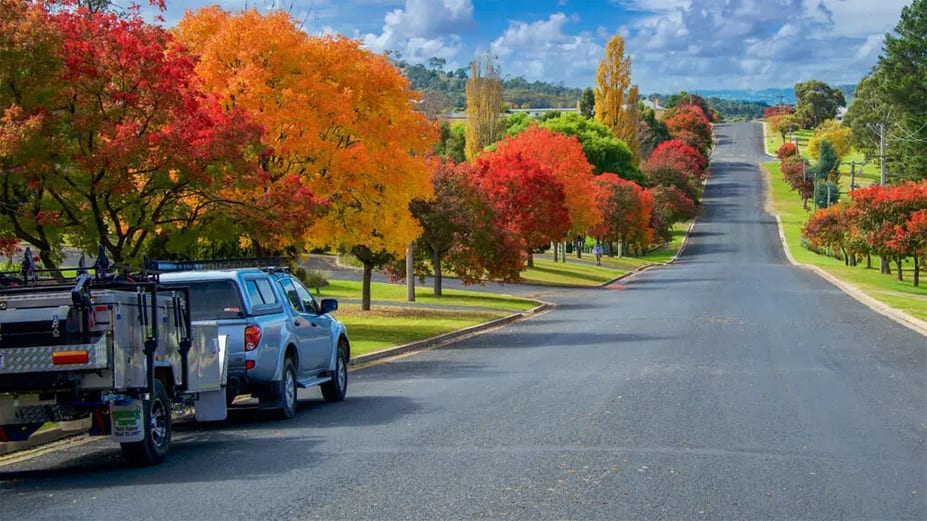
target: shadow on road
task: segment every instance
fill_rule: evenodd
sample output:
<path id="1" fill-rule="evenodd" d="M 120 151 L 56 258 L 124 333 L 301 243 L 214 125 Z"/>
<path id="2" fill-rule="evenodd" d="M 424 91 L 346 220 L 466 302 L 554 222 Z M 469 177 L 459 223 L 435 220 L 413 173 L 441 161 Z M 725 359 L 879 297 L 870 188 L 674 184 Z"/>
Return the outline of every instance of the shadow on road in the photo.
<path id="1" fill-rule="evenodd" d="M 399 396 L 349 397 L 343 403 L 329 404 L 321 400 L 301 400 L 296 418 L 289 420 L 274 420 L 274 412 L 245 407 L 231 409 L 227 421 L 205 423 L 181 422 L 174 425 L 174 442 L 167 459 L 159 466 L 138 468 L 128 466 L 121 456 L 119 446 L 103 440 L 72 449 L 77 455 L 62 461 L 44 457 L 19 465 L 22 470 L 0 471 L 0 488 L 5 490 L 32 489 L 50 490 L 89 489 L 169 483 L 203 483 L 245 479 L 257 480 L 285 475 L 293 470 L 313 465 L 324 456 L 312 449 L 329 438 L 320 429 L 388 424 L 421 408 L 411 399 Z M 216 471 L 216 461 L 233 460 L 236 469 L 249 469 L 246 473 L 228 474 Z"/>

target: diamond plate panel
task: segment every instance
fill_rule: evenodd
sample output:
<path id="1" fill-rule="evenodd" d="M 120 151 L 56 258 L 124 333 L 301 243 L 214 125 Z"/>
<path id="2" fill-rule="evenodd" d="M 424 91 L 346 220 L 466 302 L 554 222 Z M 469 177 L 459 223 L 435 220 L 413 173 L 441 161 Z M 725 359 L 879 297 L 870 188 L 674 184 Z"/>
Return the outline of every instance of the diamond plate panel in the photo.
<path id="1" fill-rule="evenodd" d="M 3 365 L 0 369 L 0 375 L 7 374 L 14 374 L 79 370 L 84 369 L 91 370 L 104 369 L 109 366 L 108 351 L 107 346 L 109 335 L 104 335 L 99 341 L 94 344 L 61 345 L 23 348 L 10 348 L 0 349 L 0 357 L 3 361 Z M 88 350 L 88 363 L 79 364 L 54 365 L 52 359 L 55 352 Z"/>

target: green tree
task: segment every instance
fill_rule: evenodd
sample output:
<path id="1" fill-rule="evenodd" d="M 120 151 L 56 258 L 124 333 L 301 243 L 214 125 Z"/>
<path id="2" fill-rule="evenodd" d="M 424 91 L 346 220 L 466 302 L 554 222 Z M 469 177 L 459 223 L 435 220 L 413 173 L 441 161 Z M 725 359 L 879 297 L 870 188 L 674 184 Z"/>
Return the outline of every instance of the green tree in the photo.
<path id="1" fill-rule="evenodd" d="M 451 160 L 455 163 L 459 163 L 466 160 L 465 151 L 465 136 L 466 128 L 465 124 L 458 122 L 452 123 L 445 121 L 439 123 L 440 140 L 435 145 L 434 153 L 438 155 Z"/>
<path id="2" fill-rule="evenodd" d="M 927 36 L 927 0 L 916 0 L 902 10 L 901 18 L 895 29 L 895 35 L 886 34 L 883 54 L 879 64 L 885 81 L 880 83 L 888 102 L 899 109 L 899 119 L 905 131 L 904 135 L 894 137 L 892 164 L 893 172 L 903 177 L 915 179 L 924 178 L 927 173 L 924 166 L 927 162 Z"/>
<path id="3" fill-rule="evenodd" d="M 640 153 L 642 162 L 646 162 L 656 148 L 663 142 L 671 139 L 669 130 L 664 122 L 656 117 L 655 111 L 651 108 L 645 107 L 642 112 L 641 117 L 640 145 L 641 147 Z"/>
<path id="4" fill-rule="evenodd" d="M 794 89 L 796 100 L 796 112 L 804 128 L 816 128 L 819 124 L 828 119 L 834 119 L 839 108 L 846 105 L 844 94 L 838 89 L 818 80 L 811 80 L 794 85 Z"/>
<path id="5" fill-rule="evenodd" d="M 579 103 L 579 110 L 582 115 L 587 118 L 593 118 L 595 113 L 595 91 L 591 88 L 587 88 L 582 91 L 582 96 Z"/>
<path id="6" fill-rule="evenodd" d="M 807 170 L 808 175 L 813 176 L 815 185 L 814 192 L 814 200 L 817 208 L 826 208 L 838 202 L 840 198 L 840 192 L 838 182 L 839 157 L 831 144 L 825 140 L 821 140 L 819 147 L 819 160 Z"/>
<path id="7" fill-rule="evenodd" d="M 607 127 L 592 119 L 587 119 L 578 113 L 564 113 L 557 117 L 549 119 L 541 123 L 542 127 L 570 136 L 576 136 L 580 143 L 587 160 L 593 165 L 595 174 L 610 172 L 618 174 L 622 178 L 643 184 L 644 176 L 636 164 L 629 147 L 623 142 L 617 139 Z"/>

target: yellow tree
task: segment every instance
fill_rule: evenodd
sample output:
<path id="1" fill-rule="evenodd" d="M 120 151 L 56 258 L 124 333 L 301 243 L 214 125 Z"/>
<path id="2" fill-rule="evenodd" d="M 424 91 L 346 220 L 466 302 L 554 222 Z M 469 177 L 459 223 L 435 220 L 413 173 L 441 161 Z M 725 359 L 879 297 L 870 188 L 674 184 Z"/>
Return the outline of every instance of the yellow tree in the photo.
<path id="1" fill-rule="evenodd" d="M 851 128 L 842 126 L 838 121 L 832 119 L 822 122 L 814 131 L 814 133 L 808 144 L 808 154 L 815 160 L 819 160 L 820 150 L 820 143 L 825 140 L 829 142 L 833 148 L 838 158 L 844 157 L 851 152 L 852 148 L 851 137 Z"/>
<path id="2" fill-rule="evenodd" d="M 635 120 L 630 112 L 631 64 L 630 57 L 624 55 L 624 39 L 619 35 L 614 35 L 606 47 L 606 56 L 600 63 L 597 70 L 597 83 L 595 91 L 595 119 L 613 131 L 616 137 L 635 149 L 639 149 L 639 145 L 633 145 L 638 139 L 639 117 Z M 639 152 L 634 154 L 635 158 L 638 162 Z"/>
<path id="3" fill-rule="evenodd" d="M 633 155 L 633 161 L 635 165 L 640 165 L 640 144 L 641 122 L 641 102 L 638 85 L 633 85 L 629 91 L 625 110 L 627 123 L 630 129 L 629 139 L 625 141 Z"/>
<path id="4" fill-rule="evenodd" d="M 493 144 L 504 135 L 504 122 L 502 118 L 503 104 L 503 86 L 498 67 L 491 55 L 487 54 L 485 58 L 475 58 L 470 67 L 470 77 L 466 83 L 467 115 L 465 139 L 465 154 L 467 159 L 471 160 L 478 156 L 486 146 Z"/>
<path id="5" fill-rule="evenodd" d="M 358 41 L 337 37 L 309 37 L 288 14 L 279 11 L 263 15 L 253 10 L 232 14 L 211 6 L 185 16 L 176 30 L 181 40 L 201 56 L 197 70 L 210 91 L 220 96 L 227 107 L 243 107 L 265 127 L 267 152 L 262 160 L 268 175 L 266 185 L 254 187 L 258 197 L 276 184 L 291 197 L 311 197 L 321 200 L 321 215 L 298 215 L 291 212 L 280 212 L 302 231 L 294 240 L 295 246 L 330 247 L 353 252 L 364 264 L 363 309 L 370 308 L 370 278 L 372 270 L 403 251 L 422 231 L 408 209 L 412 199 L 428 199 L 433 196 L 429 169 L 424 157 L 437 139 L 437 129 L 412 107 L 419 96 L 388 59 L 363 49 Z M 280 206 L 289 204 L 283 197 Z"/>

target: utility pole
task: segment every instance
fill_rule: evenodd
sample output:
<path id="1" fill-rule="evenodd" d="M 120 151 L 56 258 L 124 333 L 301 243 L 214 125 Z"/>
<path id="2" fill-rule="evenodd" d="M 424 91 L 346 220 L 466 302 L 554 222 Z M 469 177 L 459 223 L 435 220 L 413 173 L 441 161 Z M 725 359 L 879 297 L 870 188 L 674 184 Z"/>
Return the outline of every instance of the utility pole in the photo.
<path id="1" fill-rule="evenodd" d="M 886 183 L 885 157 L 886 151 L 885 125 L 886 124 L 879 122 L 880 140 L 880 185 L 885 185 Z"/>
<path id="2" fill-rule="evenodd" d="M 406 257 L 406 268 L 407 290 L 407 299 L 410 303 L 415 301 L 414 258 L 414 242 L 410 242 L 407 248 Z"/>

